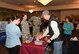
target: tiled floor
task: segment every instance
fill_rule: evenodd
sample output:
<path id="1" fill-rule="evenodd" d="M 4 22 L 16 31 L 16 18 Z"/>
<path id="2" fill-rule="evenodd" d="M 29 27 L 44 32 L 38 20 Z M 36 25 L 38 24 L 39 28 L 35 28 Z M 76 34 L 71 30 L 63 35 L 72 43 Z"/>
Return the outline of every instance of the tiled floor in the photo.
<path id="1" fill-rule="evenodd" d="M 0 46 L 0 54 L 8 54 L 8 52 L 5 46 L 1 45 Z"/>

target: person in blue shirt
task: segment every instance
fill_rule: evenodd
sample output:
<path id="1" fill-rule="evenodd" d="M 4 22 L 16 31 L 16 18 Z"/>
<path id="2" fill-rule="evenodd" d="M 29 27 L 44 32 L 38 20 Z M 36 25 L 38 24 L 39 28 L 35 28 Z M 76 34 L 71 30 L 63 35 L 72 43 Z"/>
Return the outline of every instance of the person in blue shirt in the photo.
<path id="1" fill-rule="evenodd" d="M 16 16 L 12 16 L 11 18 L 11 22 L 6 26 L 6 42 L 5 46 L 8 48 L 9 54 L 19 54 L 19 52 L 21 44 L 20 40 L 21 34 L 20 28 L 17 26 L 20 22 L 20 17 Z"/>
<path id="2" fill-rule="evenodd" d="M 65 21 L 63 26 L 64 32 L 64 44 L 68 46 L 72 33 L 72 31 L 74 28 L 72 21 L 71 23 L 71 19 L 68 15 L 66 18 L 65 16 Z"/>

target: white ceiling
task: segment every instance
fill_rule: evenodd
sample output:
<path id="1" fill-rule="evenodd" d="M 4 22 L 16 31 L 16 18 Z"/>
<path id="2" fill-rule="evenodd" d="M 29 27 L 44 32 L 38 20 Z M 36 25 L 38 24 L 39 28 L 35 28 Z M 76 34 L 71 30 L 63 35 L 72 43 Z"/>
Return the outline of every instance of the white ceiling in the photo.
<path id="1" fill-rule="evenodd" d="M 0 0 L 2 2 L 8 3 L 9 4 L 18 6 L 23 7 L 27 9 L 33 9 L 39 7 L 48 7 L 51 6 L 49 7 L 54 6 L 62 5 L 71 4 L 79 4 L 79 0 L 52 0 L 52 2 L 51 2 L 45 6 L 40 3 L 36 0 Z"/>
<path id="2" fill-rule="evenodd" d="M 0 0 L 0 1 L 5 2 L 11 4 L 22 6 L 29 8 L 38 7 L 44 7 L 43 5 L 36 0 Z M 54 0 L 47 5 L 45 7 L 50 6 L 59 5 L 68 4 L 79 3 L 79 0 Z"/>

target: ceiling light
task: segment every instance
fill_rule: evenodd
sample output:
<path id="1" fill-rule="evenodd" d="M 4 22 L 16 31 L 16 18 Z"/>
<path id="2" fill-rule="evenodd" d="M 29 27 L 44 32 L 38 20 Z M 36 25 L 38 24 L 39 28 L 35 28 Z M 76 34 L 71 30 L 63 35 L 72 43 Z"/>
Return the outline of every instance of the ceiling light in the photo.
<path id="1" fill-rule="evenodd" d="M 31 9 L 28 11 L 31 13 L 33 13 L 33 10 Z"/>
<path id="2" fill-rule="evenodd" d="M 38 0 L 38 2 L 39 2 L 45 6 L 46 5 L 52 1 L 53 0 Z"/>
<path id="3" fill-rule="evenodd" d="M 37 6 L 29 5 L 24 5 L 24 7 L 29 8 L 35 8 Z"/>
<path id="4" fill-rule="evenodd" d="M 36 2 L 35 0 L 34 3 Z"/>

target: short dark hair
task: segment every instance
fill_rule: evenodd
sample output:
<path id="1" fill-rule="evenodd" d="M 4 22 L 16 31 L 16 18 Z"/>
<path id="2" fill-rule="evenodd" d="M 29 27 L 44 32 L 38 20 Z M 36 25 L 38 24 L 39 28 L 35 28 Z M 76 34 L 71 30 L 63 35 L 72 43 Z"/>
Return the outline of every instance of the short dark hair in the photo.
<path id="1" fill-rule="evenodd" d="M 66 16 L 65 19 L 65 20 L 68 19 L 70 21 L 68 22 L 72 22 L 72 20 L 70 16 Z"/>
<path id="2" fill-rule="evenodd" d="M 13 21 L 19 19 L 20 19 L 20 17 L 15 15 L 13 16 L 11 16 L 11 20 Z"/>

